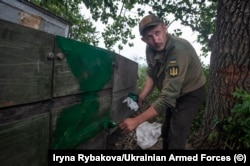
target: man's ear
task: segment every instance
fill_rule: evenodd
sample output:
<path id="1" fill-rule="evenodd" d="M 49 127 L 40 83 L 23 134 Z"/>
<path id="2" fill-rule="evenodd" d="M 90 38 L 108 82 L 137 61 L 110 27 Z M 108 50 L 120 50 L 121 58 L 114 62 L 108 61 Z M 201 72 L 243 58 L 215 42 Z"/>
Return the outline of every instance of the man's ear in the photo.
<path id="1" fill-rule="evenodd" d="M 141 39 L 144 43 L 145 42 L 145 38 L 143 37 L 141 37 Z"/>

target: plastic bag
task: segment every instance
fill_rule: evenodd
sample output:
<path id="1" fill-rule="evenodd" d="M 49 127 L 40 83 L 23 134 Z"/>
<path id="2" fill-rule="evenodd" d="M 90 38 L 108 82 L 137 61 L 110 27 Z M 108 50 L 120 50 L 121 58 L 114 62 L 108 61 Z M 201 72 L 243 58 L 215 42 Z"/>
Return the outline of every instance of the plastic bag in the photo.
<path id="1" fill-rule="evenodd" d="M 122 102 L 125 103 L 127 102 L 127 106 L 132 110 L 137 111 L 139 107 L 137 103 L 132 99 L 132 98 L 128 97 Z"/>
<path id="2" fill-rule="evenodd" d="M 136 135 L 137 145 L 143 149 L 147 149 L 151 147 L 156 143 L 157 143 L 159 136 L 160 138 L 161 132 L 161 128 L 162 124 L 156 122 L 150 123 L 146 121 L 146 122 L 140 124 L 136 129 Z"/>

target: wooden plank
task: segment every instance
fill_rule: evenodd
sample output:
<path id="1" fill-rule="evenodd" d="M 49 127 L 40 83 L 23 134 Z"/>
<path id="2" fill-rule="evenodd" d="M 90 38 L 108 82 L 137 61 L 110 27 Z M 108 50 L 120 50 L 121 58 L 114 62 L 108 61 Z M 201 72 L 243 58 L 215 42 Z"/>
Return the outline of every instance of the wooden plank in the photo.
<path id="1" fill-rule="evenodd" d="M 49 112 L 51 108 L 51 101 L 42 101 L 40 102 L 32 103 L 10 107 L 2 108 L 0 111 L 0 124 L 10 123 L 11 122 L 23 119 L 41 114 Z"/>
<path id="2" fill-rule="evenodd" d="M 110 120 L 110 115 L 112 95 L 112 89 L 107 89 L 102 91 L 92 92 L 88 92 L 80 94 L 80 102 L 78 97 L 69 96 L 56 98 L 52 107 L 51 128 L 51 149 L 73 149 L 78 147 L 78 146 L 92 149 L 96 148 L 97 145 L 90 146 L 84 143 L 91 140 L 101 133 L 105 131 L 105 123 Z M 105 139 L 104 137 L 100 141 L 98 146 L 99 148 L 102 143 L 105 148 Z"/>
<path id="3" fill-rule="evenodd" d="M 132 88 L 132 89 L 136 87 L 137 76 L 138 64 L 135 62 L 120 55 L 116 54 L 115 58 L 115 62 L 114 79 L 113 92 L 115 93 L 120 91 L 123 90 Z"/>
<path id="4" fill-rule="evenodd" d="M 53 61 L 46 58 L 46 54 L 53 51 L 54 43 L 53 36 L 46 33 L 12 23 L 0 19 L 0 48 L 1 52 L 0 71 L 0 108 L 5 107 L 48 99 L 51 98 L 51 91 L 52 69 Z"/>
<path id="5" fill-rule="evenodd" d="M 113 65 L 114 57 L 114 53 L 109 51 L 80 42 L 63 37 L 57 36 L 56 39 L 56 49 L 55 47 L 56 57 L 54 63 L 53 91 L 53 97 L 65 96 L 79 93 L 86 92 L 98 91 L 104 89 L 110 89 L 112 86 Z M 62 54 L 62 58 L 59 58 L 58 54 Z"/>
<path id="6" fill-rule="evenodd" d="M 117 93 L 113 94 L 112 103 L 112 108 L 110 113 L 111 115 L 111 119 L 115 122 L 119 122 L 125 118 L 128 117 L 134 113 L 134 111 L 130 110 L 127 105 L 126 103 L 123 103 L 124 99 L 128 96 L 128 93 L 133 92 L 136 90 L 134 89 L 128 89 L 124 91 L 116 92 Z"/>
<path id="7" fill-rule="evenodd" d="M 106 148 L 106 139 L 108 134 L 107 131 L 104 130 L 102 131 L 96 136 L 85 142 L 76 148 L 78 150 L 105 150 Z"/>
<path id="8" fill-rule="evenodd" d="M 43 8 L 38 6 L 33 3 L 26 0 L 0 0 L 0 19 L 6 20 L 17 24 L 22 24 L 22 25 L 31 27 L 51 34 L 64 36 L 68 36 L 69 24 L 67 21 L 51 13 Z"/>
<path id="9" fill-rule="evenodd" d="M 112 102 L 111 117 L 113 121 L 118 122 L 127 117 L 133 114 L 134 112 L 129 109 L 128 108 L 126 104 L 127 103 L 123 103 L 123 100 L 127 98 L 129 93 L 135 93 L 136 87 L 137 76 L 138 64 L 135 62 L 124 57 L 120 55 L 116 55 L 115 58 L 115 68 L 114 73 L 113 90 L 112 97 L 113 95 Z"/>
<path id="10" fill-rule="evenodd" d="M 20 120 L 4 124 L 0 124 L 0 157 L 1 165 L 5 166 L 10 165 L 21 165 L 25 166 L 27 165 L 44 166 L 48 164 L 47 162 L 49 139 L 49 112 L 41 115 L 35 116 Z"/>
<path id="11" fill-rule="evenodd" d="M 53 73 L 54 71 L 53 84 L 53 97 L 57 97 L 75 94 L 77 94 L 81 92 L 79 83 L 77 79 L 72 72 L 67 62 L 67 58 L 66 58 L 64 53 L 58 48 L 56 43 L 55 42 L 56 47 L 55 48 L 56 57 L 54 61 L 54 66 Z M 61 56 L 61 59 L 57 57 Z"/>

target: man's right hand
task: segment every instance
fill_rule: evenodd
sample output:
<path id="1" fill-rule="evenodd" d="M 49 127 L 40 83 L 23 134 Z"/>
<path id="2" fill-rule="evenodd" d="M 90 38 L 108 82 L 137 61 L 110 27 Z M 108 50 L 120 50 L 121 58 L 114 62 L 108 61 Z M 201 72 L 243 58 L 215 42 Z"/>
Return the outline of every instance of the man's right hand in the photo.
<path id="1" fill-rule="evenodd" d="M 119 123 L 119 125 L 120 129 L 126 132 L 130 132 L 132 131 L 140 124 L 158 115 L 157 111 L 153 108 L 155 107 L 150 106 L 149 108 L 140 114 L 132 118 L 128 118 Z"/>
<path id="2" fill-rule="evenodd" d="M 122 131 L 129 132 L 133 131 L 138 125 L 139 125 L 137 120 L 134 118 L 128 118 L 119 123 L 119 126 Z"/>

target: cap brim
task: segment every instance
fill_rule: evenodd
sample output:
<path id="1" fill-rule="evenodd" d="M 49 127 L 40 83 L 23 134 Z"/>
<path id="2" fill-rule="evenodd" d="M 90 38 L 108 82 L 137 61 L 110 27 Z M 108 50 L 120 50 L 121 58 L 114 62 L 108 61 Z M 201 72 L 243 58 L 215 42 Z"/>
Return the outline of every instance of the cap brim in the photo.
<path id="1" fill-rule="evenodd" d="M 140 33 L 142 34 L 146 28 L 153 26 L 159 25 L 161 22 L 160 21 L 158 22 L 154 22 L 147 25 L 143 27 L 143 28 Z"/>

